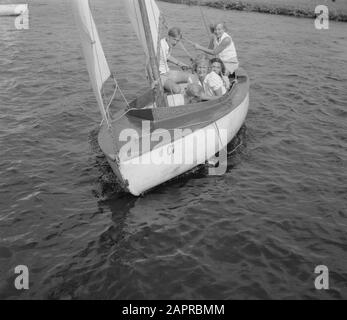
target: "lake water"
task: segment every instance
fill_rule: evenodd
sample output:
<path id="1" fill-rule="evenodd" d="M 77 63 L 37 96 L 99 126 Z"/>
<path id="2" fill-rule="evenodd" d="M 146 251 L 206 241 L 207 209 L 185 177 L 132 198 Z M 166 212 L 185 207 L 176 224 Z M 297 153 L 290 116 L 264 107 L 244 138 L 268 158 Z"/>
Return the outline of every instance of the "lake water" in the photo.
<path id="1" fill-rule="evenodd" d="M 160 187 L 139 198 L 119 192 L 96 142 L 96 138 L 100 117 L 89 81 L 71 11 L 67 0 L 30 1 L 30 30 L 15 30 L 13 16 L 0 19 L 0 299 L 25 299 L 111 298 L 116 299 L 257 299 L 347 298 L 347 47 L 346 24 L 330 22 L 330 30 L 315 30 L 313 20 L 289 17 L 207 9 L 202 9 L 208 20 L 227 22 L 242 64 L 251 78 L 250 107 L 245 126 L 237 138 L 237 149 L 229 156 L 227 173 L 222 176 L 209 176 L 202 170 Z M 144 57 L 120 4 L 115 1 L 93 1 L 92 8 L 110 68 L 115 72 L 126 96 L 131 100 L 145 84 L 143 63 Z M 169 24 L 180 26 L 188 38 L 207 44 L 207 38 L 199 8 L 159 2 Z M 25 264 L 30 270 L 30 290 L 19 291 L 14 288 L 14 267 Z M 330 289 L 317 291 L 314 286 L 316 265 L 325 265 L 329 268 Z M 177 57 L 185 58 L 183 52 L 175 48 Z"/>

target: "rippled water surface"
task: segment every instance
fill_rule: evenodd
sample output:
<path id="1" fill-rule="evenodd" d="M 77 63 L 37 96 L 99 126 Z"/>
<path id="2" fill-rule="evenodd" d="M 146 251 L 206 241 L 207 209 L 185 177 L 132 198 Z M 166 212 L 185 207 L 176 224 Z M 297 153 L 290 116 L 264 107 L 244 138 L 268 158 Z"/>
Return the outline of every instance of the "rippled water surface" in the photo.
<path id="1" fill-rule="evenodd" d="M 15 31 L 13 18 L 0 17 L 0 298 L 81 298 L 152 299 L 325 298 L 347 298 L 347 126 L 347 56 L 346 23 L 330 23 L 330 30 L 315 30 L 313 20 L 288 17 L 217 10 L 204 8 L 207 19 L 228 22 L 242 64 L 251 77 L 250 109 L 245 126 L 237 139 L 242 145 L 230 156 L 228 172 L 222 176 L 209 176 L 200 171 L 160 187 L 139 198 L 118 192 L 95 140 L 100 118 L 90 85 L 68 1 L 37 1 L 30 2 L 30 30 Z M 94 0 L 92 7 L 111 69 L 116 73 L 129 100 L 144 86 L 143 55 L 118 1 Z M 170 25 L 179 24 L 189 38 L 207 43 L 199 8 L 159 2 Z M 28 265 L 30 273 L 30 290 L 18 292 L 14 287 L 14 266 Z M 330 274 L 330 291 L 314 290 L 314 267 L 323 264 L 329 267 Z M 178 48 L 175 56 L 185 58 Z"/>

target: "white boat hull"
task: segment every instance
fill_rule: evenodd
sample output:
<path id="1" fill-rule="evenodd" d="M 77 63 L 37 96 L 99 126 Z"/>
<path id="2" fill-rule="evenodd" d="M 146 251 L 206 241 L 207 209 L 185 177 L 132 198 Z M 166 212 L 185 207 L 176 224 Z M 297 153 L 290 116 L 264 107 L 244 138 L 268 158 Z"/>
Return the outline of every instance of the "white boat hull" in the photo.
<path id="1" fill-rule="evenodd" d="M 17 16 L 22 14 L 29 9 L 27 4 L 2 4 L 4 5 L 0 5 L 0 16 Z"/>
<path id="2" fill-rule="evenodd" d="M 127 190 L 133 195 L 138 196 L 150 189 L 192 169 L 200 164 L 204 163 L 215 155 L 219 151 L 226 147 L 229 142 L 233 139 L 243 124 L 247 115 L 249 103 L 249 95 L 247 94 L 242 102 L 230 112 L 213 123 L 193 132 L 186 136 L 173 142 L 154 149 L 136 158 L 124 161 L 116 161 L 106 154 L 107 159 L 114 172 Z M 158 163 L 152 159 L 163 159 L 163 155 L 168 154 L 168 150 L 174 150 L 176 159 L 186 159 L 185 150 L 184 146 L 194 139 L 201 141 L 209 133 L 214 130 L 217 138 L 220 131 L 224 130 L 228 133 L 226 139 L 221 140 L 216 138 L 214 142 L 207 144 L 205 148 L 197 148 L 194 153 L 194 159 L 191 161 L 185 161 L 177 163 L 176 161 L 162 161 L 162 163 Z"/>

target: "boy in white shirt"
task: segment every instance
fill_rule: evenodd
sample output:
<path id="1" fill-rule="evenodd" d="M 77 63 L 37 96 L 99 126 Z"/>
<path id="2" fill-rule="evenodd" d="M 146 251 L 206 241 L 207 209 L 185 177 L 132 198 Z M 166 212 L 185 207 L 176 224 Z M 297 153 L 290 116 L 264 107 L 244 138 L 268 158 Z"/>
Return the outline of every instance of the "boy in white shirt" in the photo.
<path id="1" fill-rule="evenodd" d="M 177 84 L 183 82 L 189 82 L 190 74 L 187 72 L 176 70 L 169 70 L 168 61 L 182 68 L 189 68 L 189 66 L 181 62 L 177 59 L 171 56 L 171 51 L 178 43 L 181 40 L 182 36 L 180 29 L 176 27 L 172 27 L 168 32 L 168 36 L 160 40 L 160 52 L 159 69 L 161 81 L 163 85 L 164 89 L 174 94 L 181 93 L 181 87 Z"/>

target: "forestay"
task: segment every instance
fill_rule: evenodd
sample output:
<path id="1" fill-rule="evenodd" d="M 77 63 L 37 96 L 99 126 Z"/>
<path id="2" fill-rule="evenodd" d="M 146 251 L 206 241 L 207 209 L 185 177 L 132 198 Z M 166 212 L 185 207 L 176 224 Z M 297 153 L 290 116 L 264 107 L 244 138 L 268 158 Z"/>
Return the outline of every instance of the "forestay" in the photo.
<path id="1" fill-rule="evenodd" d="M 83 51 L 87 63 L 87 67 L 92 85 L 103 119 L 107 121 L 107 117 L 101 93 L 103 84 L 111 75 L 100 41 L 98 33 L 89 6 L 88 0 L 72 0 L 72 8 L 81 39 Z"/>
<path id="2" fill-rule="evenodd" d="M 123 2 L 134 30 L 142 46 L 147 57 L 149 57 L 149 55 L 144 28 L 144 24 L 141 17 L 141 13 L 138 0 L 123 0 Z M 144 4 L 145 4 L 149 22 L 150 26 L 150 30 L 154 49 L 156 55 L 157 53 L 158 42 L 159 32 L 159 25 L 160 11 L 157 5 L 154 0 L 143 0 Z"/>

